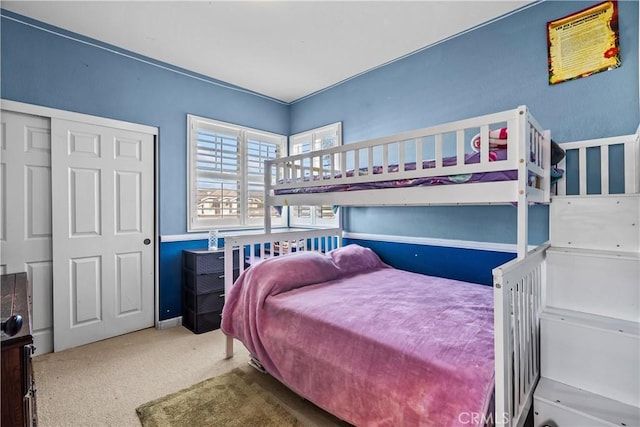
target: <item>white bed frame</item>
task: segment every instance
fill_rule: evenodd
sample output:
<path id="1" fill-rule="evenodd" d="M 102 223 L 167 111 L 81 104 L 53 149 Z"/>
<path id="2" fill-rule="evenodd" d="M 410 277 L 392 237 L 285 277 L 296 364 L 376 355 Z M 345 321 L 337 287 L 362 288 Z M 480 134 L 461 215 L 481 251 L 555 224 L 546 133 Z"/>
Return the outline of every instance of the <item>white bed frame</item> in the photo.
<path id="1" fill-rule="evenodd" d="M 276 255 L 266 250 L 280 241 L 280 247 L 294 247 L 298 250 L 326 250 L 342 246 L 342 228 L 284 231 L 272 230 L 270 213 L 272 206 L 309 205 L 369 206 L 495 204 L 517 204 L 517 259 L 494 270 L 495 371 L 496 375 L 495 411 L 488 424 L 511 426 L 523 425 L 532 402 L 533 392 L 539 376 L 538 344 L 539 340 L 539 315 L 543 306 L 545 281 L 544 262 L 546 245 L 528 252 L 528 204 L 550 202 L 550 132 L 542 129 L 524 105 L 516 109 L 408 132 L 396 135 L 268 161 L 265 166 L 265 234 L 225 237 L 225 293 L 229 292 L 233 284 L 232 250 L 240 249 L 241 254 L 248 253 L 252 259 Z M 323 193 L 276 195 L 277 190 L 331 184 L 347 184 L 492 171 L 518 170 L 518 179 L 510 181 Z M 506 126 L 508 135 L 508 160 L 489 162 L 488 134 L 490 129 Z M 347 163 L 373 171 L 374 157 L 380 158 L 385 172 L 391 160 L 397 158 L 400 172 L 347 176 Z M 470 132 L 481 134 L 480 163 L 463 164 Z M 457 165 L 443 167 L 444 145 L 448 134 L 454 134 Z M 423 150 L 428 150 L 428 144 L 433 144 L 436 168 L 422 169 Z M 416 160 L 419 170 L 404 172 L 403 164 Z M 226 357 L 233 357 L 233 338 L 227 337 Z M 299 179 L 306 176 L 320 176 L 317 181 Z M 528 177 L 532 174 L 536 177 L 534 185 L 529 185 Z"/>

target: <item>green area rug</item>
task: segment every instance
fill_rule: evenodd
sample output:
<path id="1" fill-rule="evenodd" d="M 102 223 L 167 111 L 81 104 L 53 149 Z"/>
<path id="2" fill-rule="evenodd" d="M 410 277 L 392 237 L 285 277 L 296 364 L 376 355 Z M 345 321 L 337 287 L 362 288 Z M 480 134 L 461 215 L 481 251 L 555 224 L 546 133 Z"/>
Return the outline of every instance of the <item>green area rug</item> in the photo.
<path id="1" fill-rule="evenodd" d="M 239 367 L 227 373 L 204 381 L 187 388 L 139 406 L 136 411 L 143 427 L 186 426 L 192 427 L 203 426 L 254 426 L 259 427 L 268 426 L 279 427 L 304 425 L 291 414 L 245 372 Z"/>

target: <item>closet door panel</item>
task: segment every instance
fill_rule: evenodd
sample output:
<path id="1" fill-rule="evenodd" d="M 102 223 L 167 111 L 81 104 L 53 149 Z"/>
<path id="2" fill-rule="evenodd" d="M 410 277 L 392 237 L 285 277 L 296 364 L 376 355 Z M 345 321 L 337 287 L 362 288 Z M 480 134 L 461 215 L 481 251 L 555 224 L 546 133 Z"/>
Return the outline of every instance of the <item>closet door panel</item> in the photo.
<path id="1" fill-rule="evenodd" d="M 32 289 L 32 322 L 34 342 L 39 354 L 51 352 L 53 348 L 52 288 L 53 290 L 52 257 L 51 187 L 51 150 L 50 119 L 42 117 L 3 110 L 0 127 L 1 148 L 0 181 L 0 251 L 2 255 L 0 262 L 0 270 L 2 274 L 26 272 Z"/>
<path id="2" fill-rule="evenodd" d="M 55 351 L 152 326 L 154 322 L 154 166 L 153 154 L 154 135 L 87 123 L 52 119 L 53 207 L 53 246 L 56 256 L 54 263 Z"/>

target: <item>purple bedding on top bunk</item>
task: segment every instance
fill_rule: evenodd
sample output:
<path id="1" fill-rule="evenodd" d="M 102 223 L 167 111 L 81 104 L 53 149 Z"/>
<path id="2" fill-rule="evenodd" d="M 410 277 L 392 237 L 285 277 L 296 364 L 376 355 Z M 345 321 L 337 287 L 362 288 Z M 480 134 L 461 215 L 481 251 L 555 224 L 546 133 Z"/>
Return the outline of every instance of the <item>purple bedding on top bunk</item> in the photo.
<path id="1" fill-rule="evenodd" d="M 297 393 L 345 421 L 360 426 L 384 426 L 407 425 L 435 426 L 474 425 L 472 421 L 484 422 L 491 403 L 494 384 L 493 299 L 491 287 L 412 273 L 392 268 L 384 264 L 372 250 L 355 245 L 349 245 L 324 255 L 313 252 L 301 252 L 268 259 L 253 265 L 240 276 L 230 292 L 223 309 L 222 328 L 225 333 L 239 339 L 270 373 Z"/>
<path id="2" fill-rule="evenodd" d="M 375 189 L 441 185 L 467 183 L 505 181 L 517 179 L 517 170 L 506 170 L 502 171 L 480 172 L 474 173 L 424 177 L 417 178 L 348 184 L 331 184 L 308 187 L 302 187 L 276 190 L 275 195 L 319 193 Z M 489 152 L 489 161 L 507 160 L 507 149 L 500 149 Z M 465 164 L 480 163 L 480 153 L 465 154 Z M 443 166 L 453 166 L 457 164 L 457 157 L 445 157 L 443 161 Z M 435 160 L 423 161 L 423 169 L 430 169 L 435 167 Z M 416 162 L 405 163 L 404 171 L 412 171 L 416 169 Z M 383 173 L 383 166 L 373 166 L 373 175 Z M 398 165 L 388 165 L 388 173 L 398 172 Z M 367 173 L 367 168 L 361 168 L 358 173 L 362 175 Z M 347 177 L 354 177 L 354 170 L 347 171 Z M 321 181 L 320 176 L 313 176 L 313 181 Z M 335 178 L 340 178 L 342 174 L 337 174 Z M 308 182 L 309 178 L 305 176 L 304 181 Z"/>

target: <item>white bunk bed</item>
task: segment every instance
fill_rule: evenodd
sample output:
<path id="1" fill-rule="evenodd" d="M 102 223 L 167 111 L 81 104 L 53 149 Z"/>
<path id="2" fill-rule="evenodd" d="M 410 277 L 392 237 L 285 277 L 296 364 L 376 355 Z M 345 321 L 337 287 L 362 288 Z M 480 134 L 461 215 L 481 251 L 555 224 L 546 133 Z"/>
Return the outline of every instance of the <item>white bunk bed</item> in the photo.
<path id="1" fill-rule="evenodd" d="M 269 206 L 305 205 L 372 206 L 494 204 L 518 204 L 518 258 L 527 254 L 527 205 L 533 203 L 550 203 L 550 134 L 541 127 L 524 105 L 515 109 L 402 133 L 390 136 L 272 160 L 265 163 L 265 232 L 270 233 L 272 226 Z M 465 182 L 461 184 L 367 189 L 354 191 L 326 192 L 321 190 L 326 186 L 355 186 L 365 183 L 380 183 L 429 177 L 459 177 L 477 173 L 481 174 L 512 170 L 516 175 L 515 179 L 485 182 Z M 502 126 L 506 129 L 506 158 L 493 161 L 490 155 L 489 131 Z M 465 155 L 469 153 L 469 141 L 476 132 L 480 134 L 480 148 L 474 157 L 475 163 L 465 163 Z M 447 164 L 446 148 L 455 153 L 454 165 Z M 434 156 L 428 161 L 423 161 L 428 154 Z"/>
<path id="2" fill-rule="evenodd" d="M 306 205 L 369 206 L 511 204 L 517 207 L 517 259 L 494 270 L 494 288 L 495 406 L 489 422 L 501 425 L 523 425 L 532 402 L 533 391 L 539 376 L 539 315 L 544 303 L 544 269 L 545 245 L 528 252 L 528 205 L 538 203 L 550 203 L 550 133 L 539 125 L 524 105 L 515 109 L 407 132 L 401 134 L 268 161 L 265 167 L 265 234 L 225 237 L 225 292 L 228 296 L 233 285 L 232 251 L 239 250 L 252 260 L 274 256 L 269 250 L 278 242 L 281 247 L 293 248 L 297 251 L 327 251 L 342 246 L 342 228 L 306 230 L 272 230 L 270 213 L 273 206 Z M 419 186 L 334 192 L 317 191 L 328 185 L 357 186 L 364 183 L 428 178 L 469 176 L 511 170 L 510 179 L 485 182 L 469 182 L 449 185 Z M 506 129 L 506 159 L 496 161 L 489 144 L 490 135 L 497 128 Z M 480 146 L 472 163 L 468 161 L 469 141 L 475 134 L 480 134 Z M 227 337 L 227 357 L 233 356 L 233 338 Z"/>

